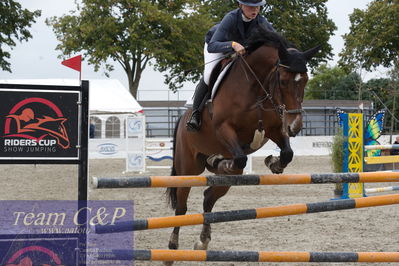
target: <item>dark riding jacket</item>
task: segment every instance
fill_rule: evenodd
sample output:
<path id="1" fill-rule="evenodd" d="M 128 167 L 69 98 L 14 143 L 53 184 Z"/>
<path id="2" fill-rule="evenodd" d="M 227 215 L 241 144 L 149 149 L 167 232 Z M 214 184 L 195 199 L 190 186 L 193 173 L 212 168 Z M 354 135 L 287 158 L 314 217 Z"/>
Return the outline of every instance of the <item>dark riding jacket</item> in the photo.
<path id="1" fill-rule="evenodd" d="M 250 35 L 251 31 L 258 25 L 263 24 L 269 31 L 275 32 L 275 30 L 271 24 L 263 16 L 259 15 L 254 19 L 252 20 L 246 25 L 242 18 L 243 14 L 241 9 L 239 8 L 226 14 L 222 21 L 218 24 L 214 26 L 210 29 L 206 35 L 205 40 L 208 41 L 208 53 L 227 53 L 233 51 L 232 45 L 232 41 L 238 42 L 242 45 L 246 46 L 246 41 Z"/>

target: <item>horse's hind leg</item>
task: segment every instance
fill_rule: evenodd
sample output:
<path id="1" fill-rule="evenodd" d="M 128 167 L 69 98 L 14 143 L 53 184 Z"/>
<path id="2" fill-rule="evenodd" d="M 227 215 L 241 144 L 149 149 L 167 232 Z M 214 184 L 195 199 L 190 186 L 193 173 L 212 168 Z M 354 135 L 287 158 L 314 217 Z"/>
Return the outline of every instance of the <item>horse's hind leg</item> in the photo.
<path id="1" fill-rule="evenodd" d="M 190 187 L 185 187 L 187 188 L 175 188 L 176 190 L 176 197 L 177 199 L 176 204 L 175 215 L 184 215 L 187 211 L 187 199 L 191 189 Z M 180 227 L 174 227 L 174 228 L 169 240 L 169 246 L 168 244 L 169 249 L 178 249 L 178 245 L 179 233 Z"/>
<path id="2" fill-rule="evenodd" d="M 203 208 L 205 213 L 210 212 L 211 212 L 217 200 L 226 194 L 230 188 L 230 186 L 224 186 L 222 187 L 211 187 L 207 188 L 204 192 L 204 197 Z M 195 244 L 194 249 L 199 250 L 206 250 L 211 239 L 211 225 L 204 222 L 200 236 L 200 241 L 199 241 Z"/>
<path id="3" fill-rule="evenodd" d="M 172 172 L 172 175 L 196 175 L 200 174 L 204 171 L 205 167 L 205 158 L 198 156 L 198 157 L 191 154 L 187 149 L 185 145 L 180 145 L 182 146 L 177 147 L 176 152 L 174 158 L 174 164 Z M 186 214 L 187 210 L 187 199 L 191 189 L 191 187 L 182 187 L 180 188 L 169 188 L 168 190 L 172 205 L 172 208 L 175 208 L 175 215 L 182 215 Z M 174 227 L 173 231 L 170 237 L 168 247 L 171 249 L 178 249 L 179 245 L 179 235 L 180 227 Z M 174 262 L 164 262 L 164 265 L 172 265 Z"/>
<path id="4" fill-rule="evenodd" d="M 175 215 L 182 215 L 186 214 L 187 210 L 187 199 L 191 189 L 191 187 L 184 187 L 180 188 L 169 188 L 169 195 L 175 197 L 176 200 L 174 205 L 172 201 L 172 207 L 175 207 Z M 178 249 L 179 245 L 179 235 L 180 227 L 174 227 L 174 228 L 170 236 L 169 243 L 168 245 L 169 249 Z M 166 266 L 170 266 L 173 265 L 174 261 L 165 261 L 163 264 Z"/>

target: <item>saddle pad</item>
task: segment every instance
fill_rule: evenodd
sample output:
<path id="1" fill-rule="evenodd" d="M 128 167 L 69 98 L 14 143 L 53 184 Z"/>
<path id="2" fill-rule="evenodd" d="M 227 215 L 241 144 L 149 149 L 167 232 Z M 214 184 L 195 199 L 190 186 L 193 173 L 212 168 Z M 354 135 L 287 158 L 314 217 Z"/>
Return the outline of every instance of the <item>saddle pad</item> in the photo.
<path id="1" fill-rule="evenodd" d="M 227 64 L 219 75 L 212 89 L 211 99 L 213 100 L 215 96 L 220 84 L 234 61 L 233 59 L 232 61 Z"/>
<path id="2" fill-rule="evenodd" d="M 234 61 L 234 60 L 227 64 L 219 75 L 212 89 L 211 99 L 213 100 L 214 96 L 215 96 L 220 84 Z M 186 101 L 185 106 L 188 107 L 192 107 L 193 101 L 193 99 L 195 91 L 193 91 L 193 95 Z"/>

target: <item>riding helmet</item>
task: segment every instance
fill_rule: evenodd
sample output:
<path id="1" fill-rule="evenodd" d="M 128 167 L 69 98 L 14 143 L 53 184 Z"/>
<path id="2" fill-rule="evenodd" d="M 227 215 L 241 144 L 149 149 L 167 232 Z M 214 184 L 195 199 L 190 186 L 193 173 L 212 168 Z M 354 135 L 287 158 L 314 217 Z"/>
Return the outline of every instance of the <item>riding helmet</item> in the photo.
<path id="1" fill-rule="evenodd" d="M 264 0 L 238 0 L 239 3 L 247 6 L 262 6 L 266 4 L 266 1 Z"/>

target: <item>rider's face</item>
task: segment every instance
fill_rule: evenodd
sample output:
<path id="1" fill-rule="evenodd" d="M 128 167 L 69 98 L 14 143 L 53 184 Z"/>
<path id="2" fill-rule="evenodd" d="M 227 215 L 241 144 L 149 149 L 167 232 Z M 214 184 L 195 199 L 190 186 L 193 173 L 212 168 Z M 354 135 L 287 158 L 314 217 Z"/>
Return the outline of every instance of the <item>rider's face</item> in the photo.
<path id="1" fill-rule="evenodd" d="M 249 6 L 241 4 L 240 5 L 241 9 L 244 15 L 249 19 L 254 19 L 258 15 L 260 10 L 260 6 Z"/>

